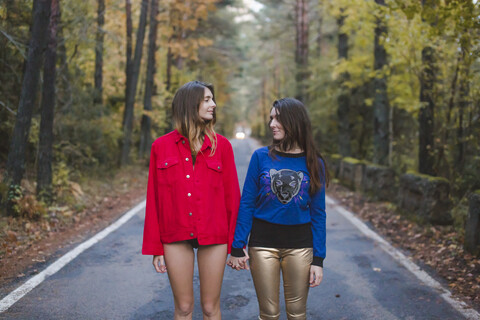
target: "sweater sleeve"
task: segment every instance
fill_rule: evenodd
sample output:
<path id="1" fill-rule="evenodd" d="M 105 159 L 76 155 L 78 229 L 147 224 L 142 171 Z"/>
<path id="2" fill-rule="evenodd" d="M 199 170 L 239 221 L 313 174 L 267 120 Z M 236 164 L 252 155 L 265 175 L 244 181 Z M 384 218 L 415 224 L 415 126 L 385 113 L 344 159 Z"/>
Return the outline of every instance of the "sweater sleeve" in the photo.
<path id="1" fill-rule="evenodd" d="M 259 192 L 259 164 L 258 153 L 254 152 L 250 161 L 245 180 L 240 205 L 232 248 L 232 256 L 242 257 L 244 254 L 242 249 L 246 247 L 248 239 L 252 226 L 253 216 L 255 208 L 256 199 Z"/>
<path id="2" fill-rule="evenodd" d="M 325 187 L 326 189 L 325 182 L 321 185 L 321 190 L 319 190 L 313 195 L 310 207 L 311 221 L 312 225 L 313 243 L 313 254 L 314 256 L 312 264 L 317 265 L 323 267 L 323 261 L 326 255 L 326 215 L 325 192 Z M 321 170 L 325 170 L 324 167 L 323 162 L 321 162 Z"/>
<path id="3" fill-rule="evenodd" d="M 157 173 L 155 150 L 154 146 L 152 145 L 150 160 L 148 180 L 147 188 L 146 207 L 143 238 L 142 254 L 147 255 L 164 255 L 163 245 L 160 238 L 159 217 L 159 203 L 157 195 L 158 186 L 157 185 Z"/>
<path id="4" fill-rule="evenodd" d="M 233 241 L 235 229 L 239 206 L 240 200 L 240 191 L 233 150 L 230 142 L 226 139 L 226 146 L 225 150 L 222 155 L 223 168 L 224 170 L 223 176 L 223 180 L 225 195 L 225 203 L 227 212 L 228 226 L 228 253 L 232 252 L 231 251 L 231 246 Z"/>

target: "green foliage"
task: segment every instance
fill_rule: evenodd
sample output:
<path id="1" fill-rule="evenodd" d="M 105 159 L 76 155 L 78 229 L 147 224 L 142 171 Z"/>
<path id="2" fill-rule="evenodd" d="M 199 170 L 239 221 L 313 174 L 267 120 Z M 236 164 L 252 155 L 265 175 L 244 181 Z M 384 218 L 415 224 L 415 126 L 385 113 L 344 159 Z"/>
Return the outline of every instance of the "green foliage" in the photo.
<path id="1" fill-rule="evenodd" d="M 478 157 L 480 150 L 480 59 L 480 7 L 471 1 L 436 1 L 434 6 L 428 2 L 423 6 L 421 1 L 386 0 L 386 6 L 379 6 L 373 1 L 353 0 L 326 1 L 310 2 L 310 53 L 309 57 L 310 73 L 308 108 L 310 112 L 316 141 L 321 152 L 336 153 L 338 144 L 338 95 L 345 89 L 350 97 L 350 121 L 352 157 L 371 161 L 373 152 L 372 145 L 373 119 L 372 109 L 373 91 L 372 81 L 377 75 L 387 78 L 387 90 L 390 108 L 390 165 L 398 174 L 418 169 L 418 116 L 420 108 L 420 77 L 423 71 L 422 50 L 426 47 L 432 47 L 435 53 L 436 82 L 432 93 L 435 105 L 434 126 L 435 144 L 431 150 L 436 160 L 435 169 L 437 175 L 449 181 L 456 196 L 461 196 L 473 188 L 478 188 L 480 177 Z M 242 25 L 241 45 L 247 59 L 242 70 L 241 81 L 235 82 L 242 86 L 237 97 L 248 105 L 247 111 L 254 134 L 261 137 L 265 132 L 262 121 L 266 106 L 276 98 L 291 95 L 295 86 L 294 77 L 295 24 L 293 20 L 294 2 L 261 1 L 265 7 L 255 15 L 254 20 Z M 377 19 L 386 23 L 387 35 L 379 40 L 388 53 L 388 65 L 379 71 L 373 71 L 374 53 L 374 33 Z M 348 36 L 348 59 L 338 59 L 337 41 L 340 31 Z M 348 74 L 343 88 L 339 85 L 340 75 Z M 343 27 L 339 31 L 337 21 L 340 16 L 344 17 Z"/>
<path id="2" fill-rule="evenodd" d="M 352 157 L 364 160 L 372 160 L 373 102 L 373 80 L 378 76 L 385 76 L 391 113 L 391 142 L 390 166 L 399 174 L 418 167 L 418 117 L 423 48 L 432 47 L 435 53 L 437 74 L 434 88 L 435 112 L 435 144 L 431 151 L 435 155 L 437 175 L 448 178 L 458 199 L 471 189 L 479 188 L 480 120 L 480 7 L 471 1 L 437 1 L 436 7 L 424 6 L 417 0 L 386 0 L 386 7 L 362 0 L 309 1 L 309 73 L 307 105 L 312 121 L 315 138 L 321 152 L 338 153 L 338 95 L 347 89 L 351 104 L 350 114 Z M 269 142 L 268 113 L 274 99 L 295 95 L 295 17 L 294 2 L 262 0 L 263 8 L 238 19 L 242 9 L 241 1 L 194 1 L 188 6 L 182 1 L 160 2 L 155 93 L 152 99 L 153 111 L 142 111 L 145 82 L 146 53 L 142 62 L 135 108 L 134 131 L 134 145 L 138 144 L 141 116 L 148 113 L 153 123 L 153 138 L 162 135 L 169 124 L 168 113 L 174 91 L 182 84 L 195 78 L 215 84 L 218 108 L 217 131 L 230 137 L 236 126 L 251 127 L 253 135 Z M 56 109 L 54 129 L 54 193 L 57 201 L 74 202 L 72 182 L 97 173 L 109 172 L 116 168 L 122 132 L 125 85 L 125 1 L 109 0 L 106 8 L 103 78 L 105 103 L 101 107 L 93 104 L 93 79 L 95 55 L 96 0 L 78 1 L 68 0 L 61 3 L 62 21 L 59 54 Z M 16 109 L 19 103 L 24 57 L 28 44 L 33 0 L 13 1 L 0 0 L 0 136 L 8 137 L 13 130 Z M 382 70 L 374 71 L 374 31 L 378 18 L 386 24 L 388 34 L 380 40 L 388 54 L 388 65 Z M 27 146 L 27 172 L 34 171 L 39 138 L 40 112 L 37 101 Z M 18 212 L 27 212 L 37 204 L 19 189 L 8 195 L 4 189 L 3 195 L 16 200 Z M 338 60 L 337 41 L 340 30 L 348 36 L 349 50 L 347 59 Z M 168 48 L 173 49 L 170 90 L 166 89 Z M 9 147 L 7 138 L 0 141 L 0 162 L 5 163 Z M 138 3 L 132 1 L 134 38 L 140 9 Z M 349 73 L 344 88 L 339 85 L 339 75 Z M 342 29 L 338 30 L 337 20 L 342 15 L 345 19 Z"/>
<path id="3" fill-rule="evenodd" d="M 38 201 L 35 195 L 30 194 L 26 194 L 24 190 L 20 185 L 14 185 L 9 188 L 7 196 L 7 200 L 11 203 L 13 211 L 14 216 L 18 217 L 22 217 L 33 220 L 38 220 L 42 217 L 46 215 L 45 203 Z"/>
<path id="4" fill-rule="evenodd" d="M 73 205 L 75 199 L 72 192 L 71 170 L 65 161 L 58 161 L 53 168 L 53 177 L 52 184 L 53 188 L 56 199 L 56 203 L 67 204 Z"/>

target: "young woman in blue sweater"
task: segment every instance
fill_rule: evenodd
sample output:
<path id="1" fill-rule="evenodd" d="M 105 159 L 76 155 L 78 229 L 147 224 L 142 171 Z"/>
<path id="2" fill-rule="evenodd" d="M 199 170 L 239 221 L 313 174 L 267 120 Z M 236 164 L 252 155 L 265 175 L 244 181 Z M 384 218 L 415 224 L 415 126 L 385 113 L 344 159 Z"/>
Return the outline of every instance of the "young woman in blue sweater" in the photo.
<path id="1" fill-rule="evenodd" d="M 250 268 L 256 291 L 260 314 L 259 319 L 267 320 L 280 318 L 279 297 L 280 273 L 283 277 L 287 319 L 306 319 L 306 305 L 309 287 L 318 286 L 323 279 L 323 262 L 326 251 L 325 242 L 326 236 L 325 188 L 328 183 L 328 177 L 324 160 L 316 148 L 313 138 L 310 119 L 303 103 L 293 98 L 284 98 L 274 102 L 271 110 L 269 125 L 273 134 L 273 142 L 271 146 L 258 149 L 253 153 L 249 166 L 243 190 L 231 254 L 227 264 L 237 270 Z M 244 249 L 248 242 L 248 252 Z"/>

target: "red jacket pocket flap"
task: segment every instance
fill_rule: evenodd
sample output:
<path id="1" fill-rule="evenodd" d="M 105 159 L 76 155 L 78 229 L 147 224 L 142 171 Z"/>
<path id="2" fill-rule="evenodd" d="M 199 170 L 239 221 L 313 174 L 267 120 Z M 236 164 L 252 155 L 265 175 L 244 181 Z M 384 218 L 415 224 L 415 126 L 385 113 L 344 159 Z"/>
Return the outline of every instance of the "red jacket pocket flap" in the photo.
<path id="1" fill-rule="evenodd" d="M 207 161 L 207 166 L 208 168 L 218 172 L 222 172 L 223 167 L 221 162 L 217 161 L 213 161 L 209 160 L 211 161 Z"/>
<path id="2" fill-rule="evenodd" d="M 164 159 L 158 159 L 157 162 L 157 168 L 160 169 L 166 169 L 171 167 L 179 163 L 179 159 L 177 158 L 168 158 Z"/>

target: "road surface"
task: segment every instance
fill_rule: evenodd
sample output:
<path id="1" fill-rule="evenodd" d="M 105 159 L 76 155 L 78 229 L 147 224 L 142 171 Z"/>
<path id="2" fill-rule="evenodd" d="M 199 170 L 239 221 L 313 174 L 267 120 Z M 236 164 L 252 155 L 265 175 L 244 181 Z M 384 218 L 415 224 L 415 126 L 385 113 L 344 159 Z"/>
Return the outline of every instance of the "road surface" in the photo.
<path id="1" fill-rule="evenodd" d="M 128 222 L 82 253 L 64 267 L 41 283 L 0 315 L 1 319 L 173 319 L 173 301 L 167 277 L 154 271 L 150 256 L 142 256 L 141 251 L 144 211 L 139 209 Z M 466 318 L 440 296 L 439 291 L 426 285 L 390 255 L 376 242 L 362 233 L 333 206 L 327 206 L 327 257 L 325 261 L 324 280 L 320 286 L 310 290 L 308 304 L 308 319 L 463 319 Z M 231 320 L 257 319 L 258 308 L 252 281 L 248 271 L 236 271 L 226 268 L 222 291 L 221 304 L 223 318 Z M 242 140 L 232 140 L 239 178 L 242 186 L 252 152 L 258 147 L 254 140 L 247 138 Z M 199 282 L 195 276 L 195 299 L 194 319 L 203 319 L 199 302 Z M 281 319 L 287 319 L 283 309 Z"/>

